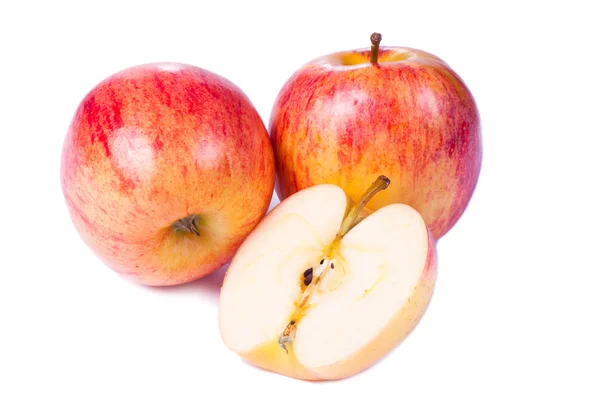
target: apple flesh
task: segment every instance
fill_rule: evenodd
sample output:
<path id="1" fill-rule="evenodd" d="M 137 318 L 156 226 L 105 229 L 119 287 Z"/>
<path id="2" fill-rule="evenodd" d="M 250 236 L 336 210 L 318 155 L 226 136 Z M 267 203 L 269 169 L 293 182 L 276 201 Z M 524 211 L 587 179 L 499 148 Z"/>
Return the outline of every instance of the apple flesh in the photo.
<path id="1" fill-rule="evenodd" d="M 357 214 L 360 203 L 353 203 L 340 187 L 322 183 L 300 191 L 287 198 L 268 214 L 243 243 L 227 271 L 220 296 L 219 325 L 222 338 L 227 347 L 256 366 L 298 379 L 313 380 L 328 380 L 348 377 L 370 367 L 401 342 L 414 329 L 426 310 L 432 296 L 437 273 L 437 258 L 434 240 L 421 216 L 412 207 L 401 204 L 391 204 L 373 212 L 360 213 L 357 223 L 348 224 Z"/>
<path id="2" fill-rule="evenodd" d="M 76 111 L 64 142 L 61 170 L 61 184 L 70 216 L 83 240 L 103 262 L 119 273 L 138 283 L 157 286 L 174 285 L 200 278 L 228 262 L 244 239 L 266 213 L 272 196 L 275 176 L 272 149 L 265 126 L 250 101 L 240 89 L 221 76 L 194 66 L 170 63 L 156 63 L 132 67 L 112 75 L 93 88 L 82 101 Z"/>
<path id="3" fill-rule="evenodd" d="M 479 114 L 473 96 L 461 78 L 441 59 L 429 53 L 411 48 L 377 46 L 377 62 L 371 63 L 372 48 L 334 53 L 311 61 L 298 70 L 283 86 L 273 107 L 269 128 L 274 148 L 277 171 L 276 191 L 280 199 L 313 185 L 327 183 L 340 186 L 356 201 L 362 190 L 381 173 L 390 178 L 395 186 L 372 200 L 368 206 L 375 210 L 389 204 L 402 203 L 412 206 L 422 215 L 437 240 L 454 226 L 465 210 L 475 189 L 481 167 L 482 149 Z"/>

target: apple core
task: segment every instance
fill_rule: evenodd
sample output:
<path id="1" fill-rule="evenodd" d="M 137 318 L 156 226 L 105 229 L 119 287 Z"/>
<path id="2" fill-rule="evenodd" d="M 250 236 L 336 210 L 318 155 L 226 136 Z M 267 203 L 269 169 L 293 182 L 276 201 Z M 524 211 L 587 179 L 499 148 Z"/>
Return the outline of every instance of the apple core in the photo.
<path id="1" fill-rule="evenodd" d="M 361 213 L 370 199 L 381 190 L 385 190 L 390 185 L 390 180 L 381 174 L 364 193 L 358 202 L 351 207 L 347 215 L 344 219 L 334 240 L 315 266 L 308 269 L 303 273 L 301 279 L 303 283 L 301 300 L 299 301 L 299 305 L 286 328 L 281 335 L 278 342 L 282 349 L 288 352 L 286 345 L 294 340 L 296 328 L 296 324 L 304 315 L 311 296 L 315 290 L 322 292 L 335 290 L 341 283 L 344 278 L 345 272 L 344 268 L 335 269 L 336 258 L 340 257 L 339 253 L 340 241 L 359 221 L 359 217 Z"/>

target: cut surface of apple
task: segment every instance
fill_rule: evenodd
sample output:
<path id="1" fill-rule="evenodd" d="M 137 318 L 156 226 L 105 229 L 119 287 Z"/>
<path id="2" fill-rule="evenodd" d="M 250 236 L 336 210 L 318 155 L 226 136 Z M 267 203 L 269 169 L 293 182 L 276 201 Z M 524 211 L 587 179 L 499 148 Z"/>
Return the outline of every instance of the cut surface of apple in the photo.
<path id="1" fill-rule="evenodd" d="M 259 367 L 295 378 L 311 380 L 338 379 L 353 375 L 369 367 L 395 347 L 414 329 L 430 302 L 436 277 L 436 256 L 435 243 L 420 214 L 405 204 L 391 204 L 372 213 L 360 212 L 366 201 L 354 204 L 339 186 L 324 184 L 310 187 L 290 196 L 270 212 L 243 243 L 228 269 L 221 292 L 219 312 L 219 325 L 223 340 L 230 349 Z M 369 198 L 389 184 L 378 180 L 365 193 Z"/>

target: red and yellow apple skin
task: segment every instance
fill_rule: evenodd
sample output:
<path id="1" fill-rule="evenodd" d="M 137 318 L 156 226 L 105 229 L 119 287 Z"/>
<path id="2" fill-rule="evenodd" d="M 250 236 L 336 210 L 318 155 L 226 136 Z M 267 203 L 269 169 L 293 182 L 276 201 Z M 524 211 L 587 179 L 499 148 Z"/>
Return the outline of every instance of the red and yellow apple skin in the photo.
<path id="1" fill-rule="evenodd" d="M 197 67 L 183 64 L 157 63 L 132 67 L 108 77 L 89 92 L 76 111 L 64 142 L 61 164 L 61 184 L 70 216 L 82 239 L 104 263 L 117 272 L 138 283 L 155 286 L 175 285 L 197 279 L 219 268 L 229 261 L 243 240 L 266 213 L 273 193 L 275 174 L 273 154 L 266 127 L 250 101 L 240 89 L 225 78 Z M 197 215 L 197 227 L 200 235 L 174 229 L 174 222 L 191 215 Z"/>
<path id="2" fill-rule="evenodd" d="M 378 63 L 370 64 L 370 49 L 335 53 L 307 63 L 288 80 L 280 91 L 272 110 L 269 129 L 274 149 L 277 172 L 276 191 L 281 200 L 298 191 L 315 184 L 330 183 L 340 186 L 356 201 L 366 186 L 382 173 L 391 179 L 392 185 L 370 201 L 369 207 L 375 210 L 392 203 L 406 203 L 420 212 L 437 240 L 453 227 L 465 210 L 475 189 L 482 163 L 482 144 L 479 114 L 472 94 L 458 75 L 443 61 L 434 55 L 414 49 L 397 47 L 380 47 Z"/>

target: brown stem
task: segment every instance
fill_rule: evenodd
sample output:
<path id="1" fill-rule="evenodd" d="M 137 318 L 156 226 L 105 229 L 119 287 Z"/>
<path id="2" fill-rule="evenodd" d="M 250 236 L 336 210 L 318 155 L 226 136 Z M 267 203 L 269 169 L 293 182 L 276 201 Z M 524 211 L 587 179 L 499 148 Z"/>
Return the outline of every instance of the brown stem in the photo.
<path id="1" fill-rule="evenodd" d="M 390 179 L 382 175 L 379 176 L 363 194 L 356 204 L 354 204 L 343 221 L 338 232 L 338 237 L 343 237 L 355 224 L 357 218 L 363 209 L 373 196 L 382 190 L 386 189 L 390 183 Z"/>
<path id="2" fill-rule="evenodd" d="M 379 52 L 379 45 L 382 39 L 382 35 L 376 32 L 372 34 L 370 38 L 372 46 L 371 47 L 371 51 L 370 62 L 373 64 L 377 64 L 378 60 Z"/>

